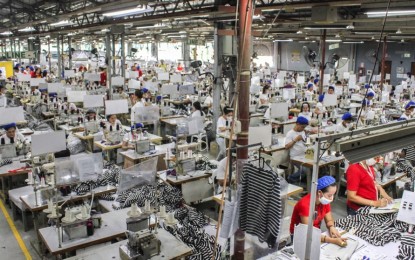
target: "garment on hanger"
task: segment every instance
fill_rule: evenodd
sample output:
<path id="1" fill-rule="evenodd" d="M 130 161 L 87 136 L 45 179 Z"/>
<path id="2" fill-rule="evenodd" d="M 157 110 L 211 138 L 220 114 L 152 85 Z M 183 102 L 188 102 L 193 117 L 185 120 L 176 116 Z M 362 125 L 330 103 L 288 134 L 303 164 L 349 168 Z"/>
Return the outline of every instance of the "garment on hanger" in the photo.
<path id="1" fill-rule="evenodd" d="M 411 259 L 415 259 L 415 235 L 413 234 L 403 234 L 401 238 L 401 243 L 399 247 L 399 254 L 397 257 L 397 259 L 402 260 Z"/>
<path id="2" fill-rule="evenodd" d="M 250 234 L 258 236 L 259 240 L 262 242 L 266 241 L 270 247 L 274 246 L 279 234 L 283 209 L 280 195 L 281 191 L 281 186 L 278 174 L 272 171 L 257 167 L 249 163 L 244 165 L 241 180 L 241 186 L 239 191 L 240 195 L 240 211 L 239 220 L 241 229 Z"/>
<path id="3" fill-rule="evenodd" d="M 413 192 L 414 190 L 415 174 L 415 170 L 413 166 L 407 160 L 403 159 L 398 159 L 396 165 L 398 173 L 399 172 L 406 172 L 408 177 L 410 178 L 410 182 L 406 184 L 405 185 L 405 189 Z"/>
<path id="4" fill-rule="evenodd" d="M 396 219 L 398 213 L 370 214 L 369 212 L 371 207 L 362 207 L 357 211 L 357 215 L 353 216 L 349 216 L 345 218 L 339 219 L 335 221 L 335 226 L 342 229 L 347 230 L 355 229 L 355 235 L 366 241 L 371 244 L 377 246 L 382 246 L 390 242 L 394 242 L 400 239 L 402 232 L 406 231 L 408 226 L 407 224 Z"/>

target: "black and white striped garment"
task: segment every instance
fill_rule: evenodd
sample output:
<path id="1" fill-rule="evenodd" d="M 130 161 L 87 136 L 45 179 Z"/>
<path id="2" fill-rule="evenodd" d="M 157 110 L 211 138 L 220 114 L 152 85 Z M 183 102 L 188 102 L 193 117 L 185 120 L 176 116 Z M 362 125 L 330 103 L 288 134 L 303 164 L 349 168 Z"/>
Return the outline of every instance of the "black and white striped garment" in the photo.
<path id="1" fill-rule="evenodd" d="M 192 255 L 191 255 L 185 259 L 190 260 L 211 260 L 213 256 L 215 237 L 208 234 L 202 229 L 193 226 L 187 225 L 179 227 L 176 225 L 174 226 L 164 226 L 165 229 L 170 233 L 187 245 L 192 249 Z M 215 260 L 221 259 L 221 253 L 222 249 L 221 245 L 217 245 L 216 248 Z"/>
<path id="2" fill-rule="evenodd" d="M 0 167 L 8 164 L 12 164 L 13 161 L 10 159 L 2 159 L 4 160 L 0 160 Z"/>
<path id="3" fill-rule="evenodd" d="M 279 234 L 283 209 L 280 194 L 281 187 L 278 175 L 274 172 L 259 168 L 249 163 L 244 165 L 241 179 L 239 219 L 241 229 L 250 234 L 258 236 L 260 242 L 266 241 L 270 247 L 274 246 Z"/>
<path id="4" fill-rule="evenodd" d="M 377 246 L 382 246 L 390 242 L 395 242 L 401 238 L 401 233 L 405 230 L 407 230 L 407 224 L 396 220 L 397 213 L 373 214 L 369 213 L 371 207 L 361 207 L 357 212 L 358 214 L 354 216 L 349 216 L 345 218 L 339 219 L 335 221 L 335 226 L 341 228 L 345 230 L 350 230 L 353 228 L 356 230 L 355 235 L 366 241 L 371 244 Z"/>
<path id="5" fill-rule="evenodd" d="M 208 221 L 204 214 L 200 212 L 193 208 L 187 207 L 181 207 L 175 211 L 175 217 L 179 222 L 182 225 L 187 226 L 191 226 L 199 228 L 201 228 L 207 225 L 208 225 Z"/>
<path id="6" fill-rule="evenodd" d="M 405 189 L 413 192 L 414 190 L 415 173 L 415 169 L 412 166 L 407 160 L 403 159 L 398 159 L 400 160 L 397 160 L 396 164 L 398 172 L 406 172 L 408 177 L 410 178 L 410 182 L 405 184 Z"/>
<path id="7" fill-rule="evenodd" d="M 411 234 L 403 234 L 401 238 L 401 244 L 399 247 L 399 254 L 397 257 L 398 260 L 402 260 L 415 259 L 415 235 Z"/>
<path id="8" fill-rule="evenodd" d="M 106 186 L 108 185 L 115 186 L 118 184 L 119 180 L 119 175 L 121 171 L 121 168 L 115 165 L 111 164 L 110 165 L 106 165 L 105 164 L 103 174 L 98 175 L 97 181 L 92 181 L 92 180 L 80 183 L 72 190 L 78 194 L 76 195 L 83 195 L 90 191 L 91 187 L 93 189 L 102 186 Z M 110 195 L 106 195 L 104 196 L 108 196 Z"/>
<path id="9" fill-rule="evenodd" d="M 403 149 L 406 151 L 406 155 L 405 159 L 412 161 L 415 161 L 415 145 L 410 145 L 412 146 L 409 146 Z"/>

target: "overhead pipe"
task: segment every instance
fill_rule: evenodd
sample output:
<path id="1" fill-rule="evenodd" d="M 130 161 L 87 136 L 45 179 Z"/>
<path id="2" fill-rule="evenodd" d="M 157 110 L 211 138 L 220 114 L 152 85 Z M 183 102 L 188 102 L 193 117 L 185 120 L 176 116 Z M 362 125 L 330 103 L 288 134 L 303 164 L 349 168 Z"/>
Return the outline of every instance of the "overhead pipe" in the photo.
<path id="1" fill-rule="evenodd" d="M 326 29 L 323 30 L 323 35 L 320 42 L 321 55 L 320 70 L 319 90 L 319 94 L 322 94 L 323 92 L 323 83 L 324 79 L 325 63 L 326 45 Z"/>

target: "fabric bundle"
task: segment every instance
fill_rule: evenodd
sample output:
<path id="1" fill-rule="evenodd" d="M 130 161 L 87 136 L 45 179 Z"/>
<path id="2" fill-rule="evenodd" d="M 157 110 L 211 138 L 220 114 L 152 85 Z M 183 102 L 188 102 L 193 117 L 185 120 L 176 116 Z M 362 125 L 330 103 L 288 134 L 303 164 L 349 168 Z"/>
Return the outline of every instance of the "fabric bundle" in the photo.
<path id="1" fill-rule="evenodd" d="M 412 234 L 403 234 L 401 238 L 401 244 L 399 248 L 399 254 L 396 258 L 400 260 L 415 259 L 415 236 Z"/>
<path id="2" fill-rule="evenodd" d="M 353 228 L 356 230 L 355 235 L 366 241 L 371 244 L 377 246 L 382 246 L 390 242 L 395 242 L 401 238 L 401 233 L 407 230 L 407 224 L 396 220 L 397 213 L 371 214 L 369 212 L 371 207 L 363 207 L 358 210 L 358 214 L 354 216 L 349 216 L 345 218 L 336 220 L 334 225 L 345 230 L 350 230 Z"/>
<path id="3" fill-rule="evenodd" d="M 180 227 L 176 226 L 164 226 L 165 229 L 170 233 L 183 242 L 191 248 L 192 248 L 192 255 L 186 258 L 190 260 L 203 260 L 212 259 L 213 255 L 214 246 L 215 240 L 214 236 L 207 234 L 204 230 L 190 225 L 185 225 Z M 218 260 L 220 259 L 222 249 L 220 245 L 216 245 L 216 250 L 215 259 Z"/>
<path id="4" fill-rule="evenodd" d="M 0 167 L 1 167 L 8 164 L 12 164 L 12 160 L 10 159 L 2 159 L 4 160 L 0 160 Z"/>
<path id="5" fill-rule="evenodd" d="M 179 222 L 181 225 L 186 226 L 190 226 L 194 227 L 201 228 L 207 225 L 208 225 L 208 221 L 204 214 L 200 212 L 193 208 L 185 207 L 181 207 L 175 211 L 175 217 Z"/>
<path id="6" fill-rule="evenodd" d="M 405 184 L 405 189 L 407 190 L 414 191 L 415 172 L 415 170 L 410 163 L 405 160 L 401 159 L 399 160 L 398 160 L 396 165 L 397 167 L 398 172 L 406 172 L 408 177 L 410 178 L 410 182 Z"/>
<path id="7" fill-rule="evenodd" d="M 267 241 L 269 247 L 273 247 L 279 234 L 283 209 L 280 195 L 281 189 L 280 179 L 275 172 L 259 168 L 249 163 L 244 165 L 241 179 L 240 198 L 240 209 L 239 216 L 240 228 L 246 232 L 253 235 L 258 236 L 260 242 Z"/>
<path id="8" fill-rule="evenodd" d="M 90 191 L 92 187 L 92 189 L 94 189 L 98 187 L 110 185 L 115 187 L 118 183 L 119 179 L 119 175 L 121 171 L 121 168 L 113 164 L 108 164 L 110 165 L 104 165 L 104 169 L 103 174 L 99 175 L 96 181 L 92 180 L 80 183 L 72 190 L 78 194 L 76 195 L 83 195 Z"/>

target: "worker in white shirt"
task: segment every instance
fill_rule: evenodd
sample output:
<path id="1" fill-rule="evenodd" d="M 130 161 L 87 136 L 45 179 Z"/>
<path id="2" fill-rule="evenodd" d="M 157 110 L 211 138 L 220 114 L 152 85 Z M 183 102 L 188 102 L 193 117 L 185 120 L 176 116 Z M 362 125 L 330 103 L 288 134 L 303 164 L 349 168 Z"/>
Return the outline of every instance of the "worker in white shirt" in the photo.
<path id="1" fill-rule="evenodd" d="M 308 126 L 309 122 L 305 117 L 299 116 L 296 121 L 294 128 L 289 131 L 286 136 L 285 145 L 285 150 L 289 150 L 290 158 L 292 158 L 304 156 L 307 148 L 305 144 L 307 138 L 306 134 L 305 129 Z M 294 182 L 306 175 L 306 169 L 299 165 L 293 164 L 297 169 L 297 171 L 289 176 L 288 179 L 289 182 Z"/>
<path id="2" fill-rule="evenodd" d="M 310 76 L 314 78 L 316 77 L 318 73 L 318 69 L 316 68 L 316 64 L 312 64 L 314 65 L 310 68 L 310 74 L 311 74 Z"/>
<path id="3" fill-rule="evenodd" d="M 122 145 L 122 149 L 126 150 L 129 149 L 134 149 L 134 144 L 130 141 L 132 141 L 138 138 L 139 137 L 135 134 L 135 130 L 144 128 L 144 125 L 141 123 L 137 123 L 131 126 L 131 131 L 125 134 L 123 140 Z"/>
<path id="4" fill-rule="evenodd" d="M 299 117 L 303 117 L 307 119 L 309 122 L 311 119 L 312 112 L 311 114 L 310 110 L 310 106 L 308 102 L 303 102 L 301 106 L 300 113 L 298 115 Z"/>
<path id="5" fill-rule="evenodd" d="M 9 123 L 11 124 L 4 125 L 2 128 L 6 131 L 0 138 L 0 145 L 9 144 L 23 144 L 26 140 L 23 135 L 19 132 L 17 128 L 16 123 Z"/>
<path id="6" fill-rule="evenodd" d="M 226 172 L 226 169 L 228 157 L 224 157 L 219 163 L 217 167 L 213 172 L 213 173 L 212 177 L 216 180 L 215 191 L 216 194 L 220 194 L 223 190 L 223 186 Z M 232 164 L 235 165 L 236 161 L 236 159 L 233 155 L 232 157 Z M 227 186 L 229 186 L 229 180 L 228 178 L 227 180 Z M 233 175 L 232 178 L 234 180 L 235 175 Z M 229 179 L 229 174 L 230 174 L 228 171 L 228 177 Z"/>
<path id="7" fill-rule="evenodd" d="M 413 101 L 409 101 L 405 106 L 405 111 L 398 120 L 408 120 L 413 117 L 412 116 L 414 111 L 415 106 L 415 102 Z"/>
<path id="8" fill-rule="evenodd" d="M 369 90 L 366 96 L 367 102 L 367 106 L 371 106 L 373 105 L 373 101 L 372 101 L 375 95 L 376 94 L 372 91 L 374 90 L 369 89 Z"/>
<path id="9" fill-rule="evenodd" d="M 269 103 L 269 97 L 270 87 L 269 85 L 265 85 L 263 88 L 262 93 L 259 97 L 260 101 L 260 105 L 265 105 Z"/>
<path id="10" fill-rule="evenodd" d="M 143 99 L 143 94 L 141 90 L 137 89 L 134 94 L 133 97 L 133 101 L 134 105 L 131 109 L 131 122 L 133 123 L 135 119 L 136 109 L 139 108 L 145 107 L 145 103 Z"/>
<path id="11" fill-rule="evenodd" d="M 348 131 L 351 127 L 352 126 L 351 124 L 353 120 L 352 114 L 348 112 L 346 112 L 342 117 L 342 122 L 336 125 L 336 127 L 335 131 L 338 132 L 344 132 Z"/>
<path id="12" fill-rule="evenodd" d="M 314 89 L 314 84 L 308 84 L 307 89 L 305 92 L 305 97 L 307 101 L 312 101 L 314 93 L 313 87 Z"/>
<path id="13" fill-rule="evenodd" d="M 5 92 L 6 94 L 6 90 L 5 86 L 1 85 L 0 86 L 0 107 L 7 107 L 7 98 Z"/>
<path id="14" fill-rule="evenodd" d="M 226 106 L 223 109 L 223 114 L 222 116 L 218 118 L 216 131 L 217 133 L 216 141 L 219 147 L 219 152 L 216 160 L 219 161 L 225 156 L 226 150 L 226 145 L 225 140 L 223 137 L 219 136 L 219 134 L 223 134 L 227 131 L 231 129 L 232 123 L 233 111 L 230 107 Z"/>

